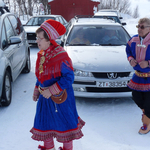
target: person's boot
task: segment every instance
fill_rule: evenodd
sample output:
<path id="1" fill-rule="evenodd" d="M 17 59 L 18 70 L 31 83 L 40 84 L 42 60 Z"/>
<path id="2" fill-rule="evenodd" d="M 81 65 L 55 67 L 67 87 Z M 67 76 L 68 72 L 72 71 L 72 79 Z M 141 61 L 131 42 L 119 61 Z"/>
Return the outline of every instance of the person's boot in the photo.
<path id="1" fill-rule="evenodd" d="M 144 113 L 142 117 L 143 126 L 140 128 L 139 133 L 140 134 L 145 134 L 149 132 L 150 130 L 150 118 L 148 118 Z"/>
<path id="2" fill-rule="evenodd" d="M 39 145 L 38 148 L 38 150 L 45 150 L 47 149 L 43 146 Z"/>

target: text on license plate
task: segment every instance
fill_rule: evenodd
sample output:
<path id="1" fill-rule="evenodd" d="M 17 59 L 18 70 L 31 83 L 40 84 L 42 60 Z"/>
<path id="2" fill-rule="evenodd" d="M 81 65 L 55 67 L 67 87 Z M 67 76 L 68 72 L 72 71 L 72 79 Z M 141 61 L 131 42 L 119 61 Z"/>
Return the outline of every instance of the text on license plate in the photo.
<path id="1" fill-rule="evenodd" d="M 97 87 L 127 87 L 127 85 L 128 81 L 119 81 L 115 82 L 97 82 Z"/>

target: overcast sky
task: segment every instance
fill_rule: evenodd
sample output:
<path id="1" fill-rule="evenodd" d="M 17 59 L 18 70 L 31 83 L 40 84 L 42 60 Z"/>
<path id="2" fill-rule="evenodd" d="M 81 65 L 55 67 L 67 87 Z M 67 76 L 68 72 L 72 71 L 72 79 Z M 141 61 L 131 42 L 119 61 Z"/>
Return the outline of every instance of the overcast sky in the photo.
<path id="1" fill-rule="evenodd" d="M 146 14 L 150 14 L 150 1 L 146 0 L 130 0 L 131 2 L 131 8 L 134 9 L 135 9 L 135 8 L 138 4 L 139 9 L 139 13 L 140 17 L 144 17 L 148 15 Z"/>

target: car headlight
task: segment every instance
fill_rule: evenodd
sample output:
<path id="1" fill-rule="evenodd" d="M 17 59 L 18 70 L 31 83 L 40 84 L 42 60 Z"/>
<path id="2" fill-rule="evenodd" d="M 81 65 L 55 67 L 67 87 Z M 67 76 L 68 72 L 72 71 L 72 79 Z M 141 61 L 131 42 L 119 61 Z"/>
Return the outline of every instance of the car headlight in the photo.
<path id="1" fill-rule="evenodd" d="M 134 73 L 134 71 L 132 71 L 131 73 L 130 71 L 129 77 L 132 77 Z"/>
<path id="2" fill-rule="evenodd" d="M 89 77 L 93 77 L 93 74 L 90 72 L 83 71 L 76 69 L 74 69 L 74 75 L 76 76 Z"/>

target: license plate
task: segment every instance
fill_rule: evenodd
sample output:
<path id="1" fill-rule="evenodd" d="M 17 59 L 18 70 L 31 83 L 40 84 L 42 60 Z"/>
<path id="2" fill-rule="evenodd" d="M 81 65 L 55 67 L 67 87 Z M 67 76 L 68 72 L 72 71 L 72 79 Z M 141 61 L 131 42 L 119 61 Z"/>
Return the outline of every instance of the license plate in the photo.
<path id="1" fill-rule="evenodd" d="M 28 40 L 28 43 L 36 43 L 36 40 Z"/>
<path id="2" fill-rule="evenodd" d="M 115 82 L 97 82 L 97 87 L 127 87 L 127 85 L 128 81 L 119 81 Z"/>

